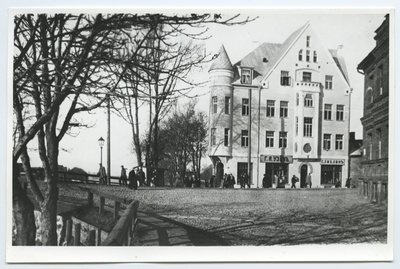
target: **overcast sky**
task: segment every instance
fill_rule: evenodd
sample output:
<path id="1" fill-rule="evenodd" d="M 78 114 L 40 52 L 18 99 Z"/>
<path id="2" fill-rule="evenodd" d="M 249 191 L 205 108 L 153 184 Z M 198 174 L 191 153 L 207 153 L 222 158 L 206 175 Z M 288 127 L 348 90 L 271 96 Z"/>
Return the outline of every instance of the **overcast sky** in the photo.
<path id="1" fill-rule="evenodd" d="M 341 13 L 335 14 L 330 13 L 326 14 L 317 13 L 301 14 L 292 11 L 288 15 L 287 11 L 274 11 L 274 13 L 248 14 L 252 17 L 260 16 L 257 20 L 246 25 L 226 27 L 227 26 L 209 25 L 211 38 L 205 42 L 207 52 L 216 54 L 223 43 L 233 64 L 237 62 L 263 42 L 282 43 L 293 32 L 309 21 L 322 43 L 329 49 L 337 49 L 339 45 L 343 46 L 341 52 L 346 61 L 350 82 L 353 89 L 352 106 L 351 131 L 355 131 L 357 139 L 362 137 L 362 127 L 359 120 L 362 116 L 363 84 L 363 76 L 357 73 L 356 67 L 375 45 L 374 32 L 384 19 L 385 11 L 377 14 L 345 14 Z M 105 110 L 98 110 L 96 114 L 77 116 L 95 125 L 92 129 L 81 130 L 77 137 L 65 137 L 61 142 L 61 148 L 59 158 L 59 163 L 69 168 L 78 167 L 82 168 L 89 172 L 97 172 L 100 155 L 100 149 L 98 143 L 100 136 L 106 139 L 107 134 Z M 136 165 L 134 156 L 131 150 L 132 139 L 129 125 L 116 116 L 112 114 L 111 129 L 111 175 L 119 175 L 121 165 L 130 168 Z M 196 94 L 203 94 L 199 101 L 198 108 L 208 113 L 209 89 L 205 87 L 197 90 Z M 201 74 L 192 74 L 200 80 L 207 79 L 209 66 L 205 66 Z M 41 166 L 36 152 L 32 152 L 32 160 L 33 166 Z M 106 147 L 103 147 L 103 162 L 106 163 Z"/>

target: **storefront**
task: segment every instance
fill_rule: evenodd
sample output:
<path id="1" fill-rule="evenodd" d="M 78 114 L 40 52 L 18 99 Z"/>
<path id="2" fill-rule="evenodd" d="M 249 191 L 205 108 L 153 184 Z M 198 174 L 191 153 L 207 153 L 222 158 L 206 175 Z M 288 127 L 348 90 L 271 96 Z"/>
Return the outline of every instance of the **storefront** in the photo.
<path id="1" fill-rule="evenodd" d="M 281 180 L 281 184 L 288 184 L 289 174 L 289 163 L 293 163 L 293 156 L 267 155 L 260 155 L 260 162 L 265 164 L 265 173 L 267 181 L 266 187 L 271 187 L 275 184 Z"/>
<path id="2" fill-rule="evenodd" d="M 334 185 L 338 182 L 343 182 L 342 175 L 342 168 L 345 164 L 345 160 L 343 159 L 325 159 L 321 160 L 321 185 L 330 185 Z"/>

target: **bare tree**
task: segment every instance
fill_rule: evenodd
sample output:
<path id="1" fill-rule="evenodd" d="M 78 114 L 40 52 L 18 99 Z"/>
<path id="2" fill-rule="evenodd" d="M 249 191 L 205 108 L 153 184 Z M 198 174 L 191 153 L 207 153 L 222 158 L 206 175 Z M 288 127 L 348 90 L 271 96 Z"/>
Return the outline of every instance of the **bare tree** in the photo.
<path id="1" fill-rule="evenodd" d="M 103 105 L 105 100 L 121 94 L 117 90 L 127 70 L 135 70 L 131 67 L 139 68 L 147 74 L 149 70 L 142 58 L 128 66 L 115 53 L 124 44 L 119 37 L 133 30 L 147 28 L 152 24 L 167 24 L 174 28 L 177 33 L 194 38 L 199 36 L 205 31 L 204 26 L 209 23 L 219 23 L 229 25 L 245 23 L 250 19 L 238 20 L 239 15 L 232 16 L 224 20 L 209 14 L 198 15 L 128 14 L 101 14 L 89 15 L 57 14 L 53 15 L 39 14 L 21 14 L 14 17 L 14 63 L 13 104 L 16 127 L 15 137 L 17 142 L 13 151 L 13 214 L 17 229 L 17 245 L 34 245 L 35 226 L 33 216 L 33 206 L 18 180 L 17 161 L 21 159 L 30 188 L 41 209 L 42 241 L 44 245 L 57 245 L 56 230 L 58 168 L 58 157 L 60 141 L 70 131 L 72 126 L 79 125 L 74 118 L 75 114 L 84 111 L 89 111 Z M 45 181 L 42 188 L 38 187 L 31 170 L 27 146 L 37 135 L 39 155 L 44 169 Z M 110 72 L 109 66 L 125 66 L 120 73 Z M 198 29 L 197 32 L 187 32 L 186 27 Z M 140 96 L 137 91 L 126 96 Z M 26 114 L 30 115 L 28 121 Z"/>

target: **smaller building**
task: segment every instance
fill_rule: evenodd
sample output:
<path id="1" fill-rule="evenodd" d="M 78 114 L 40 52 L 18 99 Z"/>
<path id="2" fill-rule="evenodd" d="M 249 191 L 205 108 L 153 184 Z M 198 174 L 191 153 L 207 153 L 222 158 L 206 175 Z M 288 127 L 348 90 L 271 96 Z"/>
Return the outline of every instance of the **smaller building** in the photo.
<path id="1" fill-rule="evenodd" d="M 349 141 L 349 178 L 351 179 L 350 183 L 350 187 L 358 187 L 358 179 L 362 177 L 363 175 L 363 165 L 362 167 L 363 158 L 362 160 L 363 154 L 363 140 L 361 139 L 355 139 L 355 134 L 354 132 L 350 132 Z"/>

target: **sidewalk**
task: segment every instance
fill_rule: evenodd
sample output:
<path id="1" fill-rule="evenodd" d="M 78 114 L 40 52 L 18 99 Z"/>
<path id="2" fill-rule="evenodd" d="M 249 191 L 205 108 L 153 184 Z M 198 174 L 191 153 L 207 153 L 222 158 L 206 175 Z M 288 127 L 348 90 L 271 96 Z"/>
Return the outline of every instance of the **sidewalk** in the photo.
<path id="1" fill-rule="evenodd" d="M 195 228 L 176 221 L 153 213 L 142 212 L 138 211 L 138 224 L 137 237 L 138 239 L 135 245 L 144 246 L 222 246 L 227 245 L 222 239 L 212 233 Z"/>

